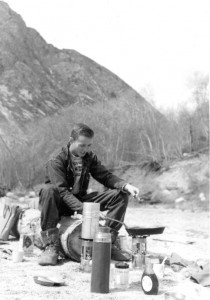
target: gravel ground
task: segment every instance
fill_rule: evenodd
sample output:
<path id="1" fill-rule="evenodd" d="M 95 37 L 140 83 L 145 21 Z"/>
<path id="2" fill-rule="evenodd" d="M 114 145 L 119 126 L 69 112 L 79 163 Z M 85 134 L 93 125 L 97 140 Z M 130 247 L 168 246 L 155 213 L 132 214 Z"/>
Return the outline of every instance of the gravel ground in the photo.
<path id="1" fill-rule="evenodd" d="M 0 262 L 0 299 L 4 300 L 34 299 L 49 300 L 58 299 L 114 299 L 118 300 L 125 299 L 167 299 L 164 293 L 184 283 L 186 288 L 188 286 L 189 292 L 193 288 L 188 281 L 180 280 L 180 274 L 173 272 L 170 267 L 166 267 L 164 278 L 160 284 L 159 296 L 148 296 L 144 295 L 140 287 L 141 271 L 137 270 L 130 270 L 130 286 L 127 290 L 111 289 L 109 294 L 96 294 L 90 293 L 90 281 L 91 277 L 90 273 L 84 273 L 79 270 L 79 264 L 69 260 L 62 261 L 57 266 L 53 266 L 42 267 L 37 264 L 37 257 L 40 252 L 37 248 L 34 257 L 26 258 L 20 263 L 15 263 L 8 259 L 2 258 Z M 153 206 L 134 206 L 128 208 L 125 219 L 125 224 L 130 225 L 147 226 L 162 225 L 166 226 L 163 234 L 151 236 L 147 238 L 148 244 L 148 250 L 157 253 L 166 253 L 169 257 L 173 251 L 189 260 L 206 260 L 209 255 L 209 212 L 197 212 L 181 211 L 177 209 L 167 209 L 160 206 L 155 207 Z M 44 275 L 61 276 L 65 282 L 65 286 L 58 286 L 50 287 L 38 285 L 34 281 L 34 276 L 41 276 Z M 196 285 L 199 293 L 198 299 L 208 299 L 206 294 L 208 289 L 200 286 L 202 285 Z M 1 248 L 17 249 L 18 241 L 10 241 L 9 245 L 1 245 Z M 126 231 L 123 227 L 120 233 L 125 235 Z M 195 298 L 184 298 L 194 300 Z"/>

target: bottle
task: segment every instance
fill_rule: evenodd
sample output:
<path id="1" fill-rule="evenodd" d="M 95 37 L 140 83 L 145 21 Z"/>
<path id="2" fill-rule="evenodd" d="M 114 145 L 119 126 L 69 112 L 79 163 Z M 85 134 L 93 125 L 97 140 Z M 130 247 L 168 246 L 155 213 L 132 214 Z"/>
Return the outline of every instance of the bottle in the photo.
<path id="1" fill-rule="evenodd" d="M 91 278 L 91 292 L 96 293 L 109 293 L 109 278 L 110 272 L 111 250 L 111 236 L 110 232 L 109 227 L 99 227 L 94 238 L 93 243 L 92 263 Z"/>
<path id="2" fill-rule="evenodd" d="M 115 286 L 116 288 L 120 288 L 127 289 L 129 286 L 129 266 L 127 263 L 123 262 L 120 262 L 115 264 Z"/>
<path id="3" fill-rule="evenodd" d="M 159 284 L 158 279 L 153 269 L 153 265 L 149 256 L 147 255 L 146 254 L 145 261 L 145 269 L 142 276 L 141 281 L 141 287 L 145 294 L 150 295 L 156 295 L 158 294 Z"/>

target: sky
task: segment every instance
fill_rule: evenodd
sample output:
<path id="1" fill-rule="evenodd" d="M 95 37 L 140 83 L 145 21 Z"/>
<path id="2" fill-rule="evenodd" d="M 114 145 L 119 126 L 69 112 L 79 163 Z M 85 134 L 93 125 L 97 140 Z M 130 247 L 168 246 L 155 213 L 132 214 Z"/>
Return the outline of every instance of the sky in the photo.
<path id="1" fill-rule="evenodd" d="M 209 36 L 210 22 L 210 0 L 204 0 L 5 0 L 14 11 L 21 15 L 27 26 L 36 29 L 47 42 L 60 49 L 73 49 L 88 57 L 112 71 L 142 95 L 153 100 L 157 108 L 176 110 L 179 106 L 190 98 L 190 92 L 186 81 L 196 72 L 208 74 L 209 66 L 210 40 Z"/>

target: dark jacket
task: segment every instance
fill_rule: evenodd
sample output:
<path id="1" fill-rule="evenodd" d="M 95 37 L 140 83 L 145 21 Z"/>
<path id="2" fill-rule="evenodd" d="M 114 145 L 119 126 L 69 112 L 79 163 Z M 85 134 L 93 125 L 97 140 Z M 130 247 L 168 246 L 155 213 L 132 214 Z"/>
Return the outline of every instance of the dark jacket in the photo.
<path id="1" fill-rule="evenodd" d="M 126 182 L 114 175 L 105 168 L 98 159 L 96 155 L 92 152 L 87 153 L 83 158 L 83 167 L 81 176 L 80 181 L 80 191 L 77 198 L 71 193 L 74 183 L 74 172 L 73 168 L 68 144 L 66 148 L 64 147 L 47 162 L 46 167 L 46 172 L 45 183 L 50 183 L 56 186 L 59 192 L 61 197 L 68 206 L 68 207 L 74 211 L 82 210 L 82 202 L 78 198 L 86 195 L 89 183 L 90 175 L 96 180 L 103 185 L 108 188 L 115 189 L 122 189 Z"/>

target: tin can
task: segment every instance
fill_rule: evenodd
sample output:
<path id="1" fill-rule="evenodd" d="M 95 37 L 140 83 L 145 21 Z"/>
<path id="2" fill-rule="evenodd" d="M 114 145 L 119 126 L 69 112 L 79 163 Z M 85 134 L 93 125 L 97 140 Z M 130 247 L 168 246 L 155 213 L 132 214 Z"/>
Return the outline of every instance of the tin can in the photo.
<path id="1" fill-rule="evenodd" d="M 24 256 L 33 256 L 34 247 L 34 243 L 35 235 L 32 233 L 28 233 L 30 234 L 22 234 L 20 235 L 19 246 L 19 250 L 24 252 Z"/>
<path id="2" fill-rule="evenodd" d="M 12 256 L 12 261 L 16 263 L 17 262 L 22 262 L 23 261 L 23 257 L 24 255 L 23 251 L 13 251 Z"/>

